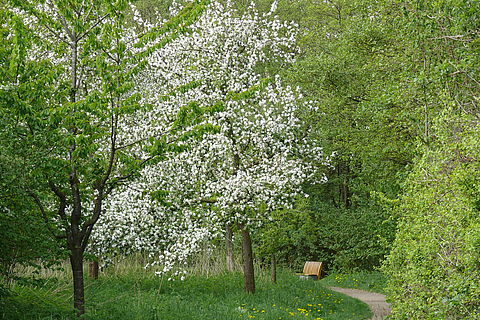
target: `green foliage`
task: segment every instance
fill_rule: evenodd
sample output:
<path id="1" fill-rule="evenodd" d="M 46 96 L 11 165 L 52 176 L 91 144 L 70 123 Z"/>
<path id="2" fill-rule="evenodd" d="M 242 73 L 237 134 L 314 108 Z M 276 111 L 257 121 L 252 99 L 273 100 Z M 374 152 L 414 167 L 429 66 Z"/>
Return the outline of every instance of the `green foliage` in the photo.
<path id="1" fill-rule="evenodd" d="M 340 270 L 345 272 L 355 270 L 371 270 L 378 266 L 388 252 L 392 235 L 395 229 L 395 221 L 389 219 L 384 209 L 378 206 L 373 206 L 369 208 L 351 209 L 337 208 L 324 202 L 321 196 L 315 195 L 306 200 L 298 202 L 296 209 L 275 212 L 274 219 L 270 224 L 265 225 L 260 234 L 261 241 L 258 250 L 259 258 L 266 260 L 274 253 L 278 261 L 293 267 L 297 270 L 301 270 L 305 261 L 323 261 L 327 271 Z"/>
<path id="2" fill-rule="evenodd" d="M 105 275 L 98 280 L 87 284 L 87 299 L 90 311 L 83 317 L 87 319 L 201 319 L 299 319 L 351 320 L 368 319 L 371 315 L 367 306 L 357 300 L 334 293 L 324 288 L 318 281 L 303 281 L 284 270 L 279 275 L 279 281 L 277 285 L 260 280 L 258 293 L 253 295 L 245 294 L 241 288 L 242 280 L 241 274 L 234 273 L 207 277 L 191 276 L 184 281 L 167 282 L 140 269 L 131 273 L 120 275 Z M 8 320 L 33 319 L 68 319 L 71 315 L 66 307 L 68 299 L 68 288 L 60 282 L 48 281 L 42 289 L 30 287 L 15 287 L 17 296 L 8 299 L 8 308 L 4 310 L 0 317 Z"/>
<path id="3" fill-rule="evenodd" d="M 402 175 L 412 158 L 419 127 L 415 124 L 422 122 L 422 113 L 418 114 L 416 106 L 405 108 L 409 97 L 403 93 L 408 89 L 399 80 L 403 78 L 406 69 L 403 43 L 397 43 L 395 27 L 386 23 L 383 9 L 367 1 L 298 1 L 293 4 L 285 3 L 280 7 L 287 15 L 297 19 L 306 30 L 300 42 L 302 54 L 297 64 L 285 73 L 295 85 L 300 85 L 309 98 L 317 102 L 318 112 L 307 121 L 315 128 L 316 137 L 321 141 L 325 141 L 324 150 L 327 155 L 336 154 L 331 157 L 333 168 L 326 173 L 329 180 L 324 189 L 325 201 L 340 207 L 352 207 L 371 206 L 371 192 L 383 192 L 393 197 L 398 194 Z"/>
<path id="4" fill-rule="evenodd" d="M 438 120 L 436 128 L 437 139 L 416 163 L 416 168 L 407 181 L 408 188 L 397 209 L 402 217 L 392 251 L 384 268 L 390 279 L 388 290 L 394 305 L 395 319 L 405 319 L 413 317 L 420 319 L 479 319 L 480 303 L 480 291 L 478 285 L 480 278 L 480 240 L 479 195 L 480 177 L 478 173 L 479 167 L 475 159 L 479 156 L 478 144 L 480 133 L 477 127 L 462 128 L 465 118 L 447 116 Z M 452 131 L 458 131 L 455 137 L 451 136 Z"/>
<path id="5" fill-rule="evenodd" d="M 46 224 L 44 215 L 39 212 L 31 191 L 36 187 L 36 181 L 27 179 L 25 172 L 30 172 L 34 178 L 37 173 L 38 167 L 29 163 L 17 153 L 20 144 L 28 140 L 29 132 L 38 129 L 41 125 L 32 115 L 36 112 L 41 112 L 44 107 L 42 94 L 51 94 L 51 80 L 56 74 L 56 68 L 46 63 L 36 63 L 25 59 L 26 52 L 29 48 L 28 40 L 33 36 L 25 27 L 20 19 L 8 15 L 6 11 L 0 10 L 0 32 L 3 40 L 0 45 L 0 176 L 0 279 L 9 282 L 18 276 L 15 272 L 15 267 L 28 266 L 51 265 L 62 255 L 56 240 L 52 235 L 59 231 L 55 225 Z M 31 136 L 31 143 L 43 143 L 43 137 Z M 33 150 L 21 148 L 27 154 L 32 154 Z M 7 27 L 7 21 L 11 22 L 12 29 Z M 37 155 L 42 157 L 41 153 Z"/>
<path id="6" fill-rule="evenodd" d="M 397 36 L 397 26 L 386 22 L 390 19 L 389 6 L 386 2 L 337 0 L 333 1 L 279 1 L 278 14 L 285 20 L 293 19 L 298 22 L 302 30 L 299 42 L 300 52 L 297 63 L 281 73 L 295 86 L 300 85 L 307 99 L 313 100 L 317 112 L 305 111 L 303 115 L 305 126 L 313 134 L 307 138 L 322 140 L 325 155 L 329 157 L 331 165 L 325 171 L 327 182 L 310 189 L 311 202 L 307 209 L 300 203 L 295 210 L 278 219 L 284 226 L 278 226 L 278 234 L 272 230 L 270 238 L 281 242 L 277 249 L 283 261 L 294 264 L 299 269 L 306 259 L 323 260 L 330 269 L 371 269 L 379 264 L 385 255 L 394 237 L 396 219 L 391 219 L 389 211 L 377 198 L 395 198 L 401 190 L 401 184 L 407 174 L 415 155 L 417 138 L 423 135 L 425 114 L 423 106 L 418 98 L 420 85 L 406 81 L 414 68 L 405 52 L 410 43 L 400 42 Z M 258 1 L 260 7 L 267 11 L 271 1 Z"/>
<path id="7" fill-rule="evenodd" d="M 318 239 L 321 239 L 318 245 L 322 247 L 326 247 L 326 251 L 330 253 L 332 257 L 326 262 L 332 262 L 334 269 L 341 270 L 345 272 L 355 270 L 371 270 L 378 266 L 388 252 L 388 248 L 383 240 L 387 238 L 394 229 L 391 222 L 387 220 L 382 209 L 377 207 L 365 208 L 360 210 L 338 209 L 329 206 L 325 206 L 318 218 L 317 223 L 319 227 Z"/>
<path id="8" fill-rule="evenodd" d="M 19 279 L 19 275 L 15 272 L 15 268 L 22 266 L 31 266 L 39 269 L 41 265 L 49 267 L 54 266 L 60 257 L 64 257 L 63 251 L 58 248 L 58 244 L 49 233 L 42 218 L 34 213 L 33 205 L 27 202 L 27 205 L 19 203 L 15 203 L 13 209 L 4 208 L 0 208 L 0 279 L 7 281 L 14 279 Z"/>
<path id="9" fill-rule="evenodd" d="M 473 0 L 381 0 L 323 0 L 280 1 L 278 14 L 284 19 L 297 21 L 302 29 L 298 62 L 282 73 L 294 85 L 300 85 L 307 99 L 315 101 L 316 112 L 304 111 L 305 128 L 314 128 L 314 138 L 324 141 L 325 154 L 330 156 L 331 164 L 325 171 L 328 181 L 309 190 L 310 198 L 298 200 L 295 209 L 275 212 L 273 221 L 259 229 L 258 258 L 268 261 L 274 253 L 279 261 L 292 266 L 299 271 L 306 260 L 323 260 L 329 270 L 373 269 L 393 247 L 384 269 L 389 278 L 388 291 L 394 307 L 393 319 L 479 319 L 480 245 L 479 151 L 480 33 L 480 2 Z M 103 83 L 80 99 L 71 99 L 72 87 L 63 77 L 69 70 L 50 61 L 26 59 L 32 45 L 45 43 L 19 17 L 0 10 L 0 214 L 0 271 L 3 277 L 11 277 L 10 271 L 15 264 L 28 265 L 37 259 L 48 261 L 56 256 L 50 249 L 56 244 L 47 237 L 66 227 L 53 218 L 54 210 L 41 211 L 34 196 L 47 204 L 53 201 L 47 182 L 52 181 L 68 191 L 71 164 L 77 166 L 83 200 L 93 196 L 89 193 L 108 165 L 108 157 L 98 156 L 102 140 L 109 137 L 108 121 L 113 116 L 129 115 L 139 108 L 139 95 L 126 95 L 132 87 L 131 77 L 144 66 L 144 58 L 158 47 L 189 31 L 186 26 L 199 16 L 207 2 L 195 0 L 162 28 L 144 34 L 141 46 L 164 35 L 169 35 L 134 58 L 124 56 L 125 43 L 119 43 L 108 51 L 119 30 L 109 24 L 94 29 L 84 42 L 78 62 L 95 70 L 88 76 Z M 285 276 L 280 286 L 266 285 L 255 298 L 238 291 L 240 280 L 235 274 L 219 278 L 191 278 L 185 283 L 161 283 L 151 278 L 106 278 L 92 284 L 88 294 L 94 309 L 89 315 L 92 319 L 119 318 L 200 318 L 237 317 L 277 318 L 304 307 L 310 297 L 305 292 L 316 289 L 315 299 L 324 299 L 325 291 L 312 282 L 299 283 Z M 9 291 L 0 285 L 0 307 L 11 306 L 3 318 L 68 318 L 70 314 L 64 303 L 68 298 L 66 294 L 58 296 L 47 285 L 45 289 L 16 287 L 17 296 L 5 297 Z M 181 108 L 174 129 L 194 128 L 181 139 L 200 138 L 207 132 L 215 132 L 218 127 L 197 125 L 203 114 L 219 111 L 224 105 L 202 106 L 191 104 Z M 383 278 L 377 274 L 333 275 L 325 280 L 326 284 L 381 290 Z M 121 176 L 130 176 L 141 168 L 140 160 L 120 150 L 117 155 Z M 183 147 L 165 138 L 151 140 L 150 152 L 160 160 L 166 153 L 179 151 Z M 99 1 L 102 12 L 118 15 L 127 24 L 130 17 L 125 17 L 126 1 Z M 143 0 L 138 2 L 141 12 L 151 12 L 157 7 L 168 17 L 169 0 Z M 65 5 L 60 12 L 80 35 L 92 26 L 75 22 L 74 6 Z M 340 307 L 329 303 L 322 318 L 342 319 Z M 39 15 L 40 21 L 56 30 L 62 27 L 51 16 Z M 161 98 L 165 100 L 202 84 L 190 83 Z M 28 12 L 37 12 L 31 1 L 10 1 Z M 245 99 L 263 84 L 242 93 L 229 95 L 231 99 Z M 57 53 L 68 53 L 69 47 L 60 42 L 53 50 Z M 269 10 L 271 0 L 258 0 L 258 5 L 264 12 Z M 273 64 L 259 67 L 265 73 L 282 67 Z M 118 56 L 123 63 L 107 63 L 108 54 Z M 125 63 L 135 61 L 138 66 L 125 73 Z M 153 198 L 164 202 L 165 193 L 157 190 Z M 236 1 L 238 8 L 245 8 L 249 1 Z M 228 302 L 216 305 L 218 295 Z M 35 301 L 51 301 L 45 307 Z M 72 144 L 76 148 L 67 161 Z M 112 96 L 122 103 L 112 104 Z M 111 179 L 111 187 L 120 180 Z M 393 241 L 397 221 L 397 239 Z"/>
<path id="10" fill-rule="evenodd" d="M 7 307 L 7 298 L 10 297 L 12 293 L 3 282 L 0 281 L 0 310 L 5 310 Z"/>
<path id="11" fill-rule="evenodd" d="M 476 46 L 479 36 L 480 2 L 465 0 L 442 0 L 433 2 L 423 1 L 410 1 L 401 5 L 403 14 L 391 18 L 397 26 L 399 34 L 409 46 L 411 71 L 408 83 L 417 88 L 416 96 L 430 113 L 426 113 L 423 138 L 418 143 L 419 156 L 415 160 L 413 170 L 405 183 L 404 193 L 396 206 L 396 213 L 400 218 L 397 234 L 391 253 L 384 267 L 384 271 L 390 278 L 388 290 L 393 306 L 393 319 L 479 319 L 480 309 L 480 292 L 478 288 L 480 259 L 479 255 L 478 180 L 479 137 L 478 120 L 478 103 L 480 59 Z"/>
<path id="12" fill-rule="evenodd" d="M 15 286 L 12 290 L 13 294 L 3 300 L 3 307 L 0 311 L 0 319 L 72 319 L 74 314 L 69 307 L 68 295 L 64 291 L 60 294 L 56 294 L 53 289 L 30 286 Z"/>
<path id="13" fill-rule="evenodd" d="M 255 237 L 260 240 L 256 245 L 256 253 L 258 258 L 263 261 L 270 262 L 270 259 L 273 255 L 279 263 L 288 265 L 298 271 L 303 267 L 303 263 L 308 260 L 317 260 L 324 261 L 328 260 L 327 255 L 316 247 L 318 234 L 318 229 L 311 212 L 307 208 L 307 202 L 303 200 L 302 204 L 298 204 L 296 209 L 275 211 L 271 215 L 273 219 L 271 222 L 265 224 L 258 232 L 259 234 Z"/>
<path id="14" fill-rule="evenodd" d="M 51 258 L 61 248 L 69 249 L 73 268 L 79 268 L 93 228 L 102 213 L 102 205 L 107 195 L 120 184 L 134 177 L 148 160 L 135 157 L 131 149 L 142 140 L 120 146 L 122 122 L 140 108 L 140 94 L 135 92 L 134 77 L 145 65 L 145 60 L 153 51 L 166 45 L 179 36 L 188 32 L 187 27 L 199 17 L 208 2 L 199 0 L 189 3 L 175 17 L 171 17 L 160 27 L 149 30 L 133 40 L 138 51 L 128 50 L 124 29 L 129 2 L 125 0 L 71 1 L 56 1 L 46 4 L 38 0 L 24 1 L 9 0 L 2 3 L 0 13 L 0 31 L 4 40 L 0 45 L 0 160 L 5 160 L 1 167 L 0 185 L 8 188 L 0 190 L 1 272 L 6 273 L 16 264 L 26 264 Z M 83 313 L 83 281 L 81 271 L 73 272 L 75 282 L 74 299 L 79 314 Z M 156 149 L 169 151 L 179 147 L 160 140 Z M 199 135 L 214 127 L 195 128 Z M 58 243 L 47 238 L 63 240 Z M 50 255 L 43 254 L 50 249 Z"/>

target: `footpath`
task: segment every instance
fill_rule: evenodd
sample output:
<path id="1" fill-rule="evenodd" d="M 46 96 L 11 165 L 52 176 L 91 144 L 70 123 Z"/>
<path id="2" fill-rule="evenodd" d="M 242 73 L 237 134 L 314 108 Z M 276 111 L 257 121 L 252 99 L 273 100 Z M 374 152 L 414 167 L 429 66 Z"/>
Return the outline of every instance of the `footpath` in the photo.
<path id="1" fill-rule="evenodd" d="M 374 314 L 373 318 L 370 320 L 382 320 L 391 313 L 390 305 L 386 301 L 385 295 L 356 289 L 352 289 L 335 287 L 328 287 L 332 290 L 352 297 L 362 301 L 362 302 L 366 303 Z"/>

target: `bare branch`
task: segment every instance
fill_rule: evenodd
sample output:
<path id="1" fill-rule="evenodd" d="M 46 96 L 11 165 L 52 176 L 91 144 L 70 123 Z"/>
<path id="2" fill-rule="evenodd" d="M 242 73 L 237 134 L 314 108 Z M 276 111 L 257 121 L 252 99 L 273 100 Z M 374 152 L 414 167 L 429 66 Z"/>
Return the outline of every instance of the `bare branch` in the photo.
<path id="1" fill-rule="evenodd" d="M 128 148 L 140 143 L 148 140 L 152 137 L 146 137 L 148 138 L 143 138 L 132 142 L 127 144 L 123 145 L 117 147 L 116 150 L 120 150 Z M 169 130 L 154 136 L 153 136 L 153 138 L 158 139 L 165 136 L 167 134 L 173 130 Z"/>
<path id="2" fill-rule="evenodd" d="M 102 48 L 102 51 L 113 61 L 118 64 L 119 63 L 118 59 L 114 57 L 106 50 L 104 49 L 106 48 Z"/>
<path id="3" fill-rule="evenodd" d="M 52 228 L 45 209 L 40 199 L 33 191 L 30 190 L 26 192 L 33 198 L 33 199 L 40 211 L 42 215 L 42 217 L 47 227 L 47 228 L 53 237 L 57 239 L 63 239 L 68 237 L 65 234 L 63 235 L 57 235 L 53 229 Z"/>
<path id="4" fill-rule="evenodd" d="M 98 19 L 90 28 L 77 38 L 77 41 L 79 41 L 85 37 L 87 35 L 96 27 L 107 17 L 110 15 L 108 13 Z"/>
<path id="5" fill-rule="evenodd" d="M 56 38 L 62 42 L 70 46 L 71 44 L 66 40 L 57 32 L 47 25 L 45 23 L 45 26 L 50 33 Z"/>
<path id="6" fill-rule="evenodd" d="M 60 23 L 61 23 L 64 29 L 69 36 L 72 42 L 74 43 L 78 42 L 77 41 L 76 37 L 73 31 L 71 30 L 70 29 L 65 19 L 62 15 L 59 15 L 60 19 Z"/>
<path id="7" fill-rule="evenodd" d="M 62 219 L 62 220 L 67 221 L 67 217 L 65 213 L 66 208 L 67 204 L 67 199 L 65 193 L 62 192 L 53 182 L 49 180 L 48 183 L 50 188 L 54 193 L 60 200 L 60 204 L 57 212 L 58 214 Z"/>
<path id="8" fill-rule="evenodd" d="M 112 179 L 112 185 L 106 190 L 105 195 L 109 195 L 118 184 L 128 180 L 134 176 L 137 172 L 136 170 L 132 170 L 131 172 L 122 176 L 119 176 Z M 151 156 L 147 158 L 140 162 L 139 166 L 142 167 L 148 162 L 154 158 L 155 158 L 155 156 Z"/>
<path id="9" fill-rule="evenodd" d="M 82 230 L 81 234 L 82 234 L 81 244 L 82 250 L 85 250 L 88 244 L 89 239 L 92 231 L 95 224 L 98 220 L 102 211 L 103 191 L 103 190 L 99 192 L 99 193 L 94 201 L 94 208 L 92 217 L 88 220 L 82 225 Z"/>
<path id="10" fill-rule="evenodd" d="M 84 22 L 88 21 L 89 18 L 92 12 L 95 7 L 95 6 L 93 1 L 89 9 L 88 10 L 87 14 L 84 16 L 84 20 L 83 20 Z"/>

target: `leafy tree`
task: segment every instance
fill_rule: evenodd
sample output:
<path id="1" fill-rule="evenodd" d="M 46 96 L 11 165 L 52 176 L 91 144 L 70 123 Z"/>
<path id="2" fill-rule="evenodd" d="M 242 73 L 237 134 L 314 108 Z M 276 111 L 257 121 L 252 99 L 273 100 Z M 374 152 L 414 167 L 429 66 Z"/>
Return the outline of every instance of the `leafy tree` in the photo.
<path id="1" fill-rule="evenodd" d="M 14 30 L 8 27 L 9 16 L 6 10 L 0 12 L 0 28 L 3 40 L 0 46 L 0 76 L 1 80 L 0 87 L 0 205 L 0 277 L 8 283 L 17 277 L 14 271 L 19 265 L 39 267 L 42 263 L 48 265 L 62 256 L 58 249 L 57 239 L 51 237 L 54 233 L 45 222 L 46 216 L 38 213 L 36 205 L 37 199 L 29 187 L 35 186 L 35 182 L 29 182 L 27 176 L 23 170 L 27 162 L 14 151 L 18 144 L 27 137 L 21 133 L 25 130 L 19 123 L 21 116 L 11 112 L 11 105 L 16 99 L 15 95 L 26 94 L 28 89 L 42 86 L 46 83 L 38 76 L 42 71 L 43 66 L 32 61 L 24 67 L 28 68 L 23 72 L 23 67 L 16 63 L 22 59 L 23 49 L 15 46 L 24 37 L 28 37 L 22 28 L 21 24 L 18 20 Z M 14 78 L 18 81 L 31 82 L 30 88 L 24 87 L 15 92 L 11 89 Z M 32 92 L 29 96 L 33 99 L 39 98 L 42 92 Z M 18 113 L 26 112 L 23 110 Z"/>
<path id="2" fill-rule="evenodd" d="M 476 284 L 479 278 L 478 269 L 479 262 L 478 247 L 480 237 L 478 231 L 478 168 L 475 159 L 479 155 L 471 143 L 478 138 L 478 128 L 462 130 L 460 142 L 457 138 L 451 139 L 449 126 L 458 128 L 459 117 L 446 116 L 431 128 L 443 141 L 435 142 L 430 150 L 426 151 L 423 157 L 416 162 L 416 167 L 407 181 L 408 188 L 402 197 L 397 209 L 401 217 L 396 238 L 384 269 L 390 277 L 388 291 L 393 303 L 394 319 L 405 319 L 413 317 L 420 319 L 478 319 L 480 293 Z M 461 115 L 462 123 L 467 119 Z"/>
<path id="3" fill-rule="evenodd" d="M 332 170 L 328 173 L 329 182 L 325 185 L 324 194 L 327 201 L 337 207 L 349 208 L 372 203 L 371 191 L 384 192 L 392 196 L 400 192 L 397 177 L 411 161 L 413 156 L 412 152 L 416 134 L 415 114 L 402 108 L 406 101 L 401 93 L 404 88 L 399 87 L 398 81 L 404 69 L 402 47 L 395 42 L 394 29 L 384 22 L 384 16 L 369 1 L 326 1 L 304 2 L 300 1 L 283 9 L 299 12 L 303 11 L 310 13 L 298 18 L 302 27 L 307 28 L 306 35 L 300 41 L 303 54 L 299 61 L 288 73 L 294 83 L 300 85 L 309 97 L 318 102 L 317 118 L 311 119 L 321 140 L 326 142 L 325 152 L 331 155 Z"/>
<path id="4" fill-rule="evenodd" d="M 415 161 L 413 170 L 405 184 L 405 190 L 396 208 L 400 221 L 396 239 L 384 269 L 390 277 L 389 293 L 393 303 L 393 319 L 478 319 L 479 312 L 478 269 L 478 199 L 477 185 L 478 131 L 478 72 L 480 63 L 478 51 L 479 27 L 479 3 L 472 1 L 409 1 L 401 5 L 403 14 L 392 20 L 411 45 L 411 65 L 416 67 L 416 72 L 410 74 L 410 82 L 419 84 L 420 90 L 417 95 L 426 107 L 434 105 L 439 111 L 430 113 L 424 136 L 418 148 L 420 154 Z"/>
<path id="5" fill-rule="evenodd" d="M 129 1 L 16 1 L 12 0 L 5 4 L 7 20 L 5 27 L 11 38 L 13 46 L 9 59 L 8 76 L 1 88 L 3 121 L 11 123 L 6 129 L 12 137 L 7 146 L 10 154 L 23 161 L 22 173 L 25 177 L 23 189 L 31 195 L 56 237 L 64 239 L 64 246 L 68 251 L 73 273 L 74 295 L 74 306 L 80 316 L 84 311 L 83 259 L 93 228 L 103 212 L 103 202 L 111 192 L 138 172 L 153 155 L 134 153 L 144 141 L 132 137 L 129 141 L 130 133 L 123 130 L 124 124 L 133 113 L 141 108 L 139 96 L 134 89 L 135 76 L 141 69 L 147 56 L 173 39 L 183 30 L 180 26 L 188 25 L 201 13 L 203 2 L 194 2 L 179 13 L 177 17 L 156 28 L 152 28 L 139 35 L 134 28 L 125 28 L 124 23 Z"/>

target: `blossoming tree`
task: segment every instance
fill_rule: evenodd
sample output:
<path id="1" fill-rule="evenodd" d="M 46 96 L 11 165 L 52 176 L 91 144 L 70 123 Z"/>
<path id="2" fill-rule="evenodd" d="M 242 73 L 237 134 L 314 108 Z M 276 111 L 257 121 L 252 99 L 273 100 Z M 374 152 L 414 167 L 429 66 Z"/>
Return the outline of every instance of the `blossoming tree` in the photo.
<path id="1" fill-rule="evenodd" d="M 144 92 L 144 97 L 153 108 L 136 123 L 156 118 L 161 125 L 176 105 L 183 105 L 185 110 L 204 109 L 200 112 L 190 112 L 189 122 L 197 135 L 182 135 L 182 139 L 165 140 L 155 147 L 168 151 L 162 160 L 145 168 L 134 185 L 127 186 L 114 197 L 96 232 L 93 252 L 104 257 L 120 252 L 147 251 L 150 257 L 149 265 L 161 264 L 164 271 L 169 271 L 174 263 L 185 262 L 187 257 L 198 248 L 200 242 L 220 232 L 224 225 L 238 225 L 242 231 L 244 257 L 245 285 L 247 292 L 254 292 L 253 262 L 249 226 L 267 218 L 271 210 L 290 205 L 295 196 L 301 193 L 300 186 L 314 169 L 305 159 L 306 154 L 321 158 L 321 150 L 309 144 L 302 136 L 302 124 L 297 116 L 302 108 L 311 108 L 296 90 L 283 85 L 278 77 L 270 81 L 262 81 L 261 66 L 273 59 L 287 63 L 294 62 L 295 25 L 278 21 L 273 15 L 275 8 L 261 16 L 252 5 L 243 15 L 233 10 L 231 4 L 222 5 L 218 2 L 212 2 L 198 21 L 190 26 L 188 35 L 180 37 L 151 56 L 148 67 L 140 82 Z M 144 134 L 149 135 L 151 131 L 173 130 L 165 127 L 150 127 L 145 123 Z M 182 94 L 169 94 L 174 88 L 182 88 Z"/>

